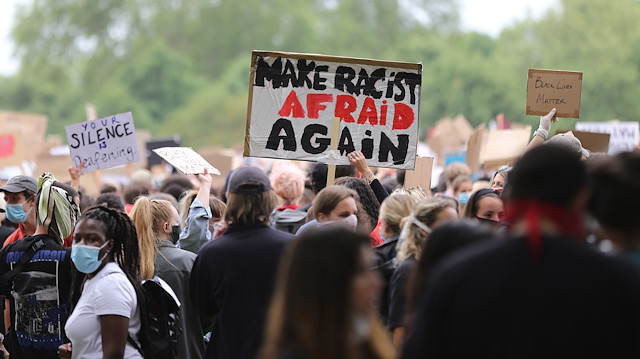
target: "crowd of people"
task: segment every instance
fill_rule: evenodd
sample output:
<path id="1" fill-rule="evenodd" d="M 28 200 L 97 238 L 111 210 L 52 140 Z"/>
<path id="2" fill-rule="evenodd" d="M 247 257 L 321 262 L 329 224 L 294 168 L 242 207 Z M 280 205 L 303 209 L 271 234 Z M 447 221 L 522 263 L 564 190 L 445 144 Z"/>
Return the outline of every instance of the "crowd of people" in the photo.
<path id="1" fill-rule="evenodd" d="M 269 168 L 242 166 L 230 172 L 222 188 L 213 188 L 209 172 L 188 176 L 176 174 L 158 182 L 147 172 L 138 172 L 127 185 L 104 185 L 98 198 L 83 193 L 78 169 L 70 169 L 71 183 L 61 183 L 47 172 L 37 179 L 20 174 L 0 185 L 6 203 L 0 234 L 0 293 L 5 297 L 1 348 L 6 358 L 146 358 L 140 344 L 146 316 L 144 281 L 161 278 L 180 302 L 177 343 L 171 347 L 175 358 L 314 359 L 319 358 L 526 357 L 636 357 L 640 355 L 640 206 L 640 152 L 592 156 L 572 137 L 545 141 L 555 113 L 541 117 L 540 126 L 526 152 L 512 166 L 474 174 L 465 163 L 449 164 L 435 188 L 403 188 L 403 172 L 371 169 L 360 151 L 345 153 L 352 165 L 337 166 L 335 184 L 327 187 L 327 165 L 316 163 L 305 169 L 287 161 L 277 161 Z"/>

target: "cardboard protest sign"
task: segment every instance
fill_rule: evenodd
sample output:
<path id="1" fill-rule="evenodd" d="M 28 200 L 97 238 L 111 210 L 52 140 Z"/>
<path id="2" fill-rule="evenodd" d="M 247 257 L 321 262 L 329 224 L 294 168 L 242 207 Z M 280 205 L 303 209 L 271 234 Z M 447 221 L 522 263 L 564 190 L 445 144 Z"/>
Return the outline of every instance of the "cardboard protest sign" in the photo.
<path id="1" fill-rule="evenodd" d="M 422 64 L 394 62 L 318 55 L 253 51 L 252 56 L 249 97 L 244 152 L 244 156 L 314 161 L 330 164 L 349 164 L 347 153 L 357 150 L 363 152 L 370 166 L 404 169 L 414 169 L 418 138 L 418 123 Z M 340 119 L 337 151 L 329 148 L 333 120 L 336 116 Z"/>
<path id="2" fill-rule="evenodd" d="M 609 148 L 610 137 L 611 135 L 607 133 L 599 133 L 583 131 L 574 130 L 569 132 L 581 141 L 582 147 L 588 150 L 592 153 L 607 153 Z M 558 131 L 555 133 L 565 133 L 569 131 Z"/>
<path id="3" fill-rule="evenodd" d="M 575 126 L 576 130 L 589 132 L 604 133 L 610 134 L 608 153 L 612 155 L 622 152 L 628 151 L 632 151 L 634 146 L 640 142 L 640 126 L 638 122 L 619 122 L 613 121 L 611 122 L 577 122 Z"/>
<path id="4" fill-rule="evenodd" d="M 179 171 L 185 174 L 196 174 L 203 173 L 203 169 L 206 168 L 210 174 L 221 175 L 220 171 L 211 165 L 201 156 L 191 148 L 185 147 L 165 147 L 161 148 L 155 149 L 153 151 Z"/>
<path id="5" fill-rule="evenodd" d="M 464 147 L 467 142 L 474 131 L 472 127 L 463 115 L 459 115 L 455 117 L 455 119 L 446 118 L 438 121 L 432 131 L 430 131 L 430 135 L 426 142 L 437 154 L 438 165 L 445 166 L 446 164 L 446 152 L 455 152 L 464 151 Z"/>
<path id="6" fill-rule="evenodd" d="M 527 91 L 526 114 L 544 116 L 556 107 L 556 117 L 573 118 L 579 118 L 580 110 L 581 90 L 583 73 L 579 72 L 529 69 L 528 78 Z"/>
<path id="7" fill-rule="evenodd" d="M 431 185 L 431 180 L 432 172 L 434 161 L 434 157 L 416 157 L 416 164 L 414 170 L 407 170 L 405 175 L 404 188 L 415 188 L 419 187 L 426 191 L 430 191 Z"/>
<path id="8" fill-rule="evenodd" d="M 81 172 L 84 173 L 134 162 L 140 160 L 140 152 L 138 147 L 132 115 L 128 112 L 92 121 L 83 122 L 71 125 L 65 127 L 66 134 L 72 160 L 73 167 L 78 168 L 82 160 L 86 162 Z"/>
<path id="9" fill-rule="evenodd" d="M 6 134 L 0 134 L 0 167 L 15 166 L 21 166 L 24 158 L 24 147 L 21 134 L 19 133 L 14 133 L 10 134 L 8 133 Z"/>
<path id="10" fill-rule="evenodd" d="M 0 111 L 0 128 L 4 134 L 20 134 L 24 145 L 22 149 L 22 159 L 27 160 L 34 161 L 44 143 L 48 120 L 47 116 L 38 114 L 2 111 Z"/>
<path id="11" fill-rule="evenodd" d="M 505 164 L 510 164 L 522 154 L 529 143 L 531 130 L 530 126 L 520 129 L 510 129 L 490 131 L 486 129 L 483 124 L 474 132 L 469 141 L 467 151 L 467 163 L 474 172 L 479 170 L 482 164 L 485 170 L 496 169 Z"/>

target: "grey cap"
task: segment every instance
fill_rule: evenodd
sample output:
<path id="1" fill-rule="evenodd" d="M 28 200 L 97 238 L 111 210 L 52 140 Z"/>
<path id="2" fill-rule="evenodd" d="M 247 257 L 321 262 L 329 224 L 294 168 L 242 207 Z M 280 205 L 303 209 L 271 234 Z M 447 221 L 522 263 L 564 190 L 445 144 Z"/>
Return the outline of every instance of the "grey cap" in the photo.
<path id="1" fill-rule="evenodd" d="M 231 193 L 242 194 L 255 194 L 264 192 L 272 189 L 269 179 L 264 171 L 260 168 L 247 166 L 248 167 L 241 167 L 233 171 L 228 181 L 227 191 Z"/>
<path id="2" fill-rule="evenodd" d="M 37 193 L 37 181 L 33 178 L 29 176 L 23 175 L 19 175 L 11 178 L 6 182 L 4 186 L 0 187 L 0 192 L 18 193 L 27 190 Z"/>
<path id="3" fill-rule="evenodd" d="M 581 142 L 577 137 L 566 134 L 557 134 L 546 142 L 559 145 L 564 146 L 580 154 L 586 158 L 590 157 L 589 151 L 583 148 Z"/>

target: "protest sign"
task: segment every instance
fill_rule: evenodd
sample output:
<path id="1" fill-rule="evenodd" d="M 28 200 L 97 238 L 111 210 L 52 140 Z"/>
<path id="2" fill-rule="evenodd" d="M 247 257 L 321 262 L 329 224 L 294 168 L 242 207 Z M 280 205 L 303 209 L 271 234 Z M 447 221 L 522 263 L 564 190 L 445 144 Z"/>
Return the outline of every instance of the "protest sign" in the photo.
<path id="1" fill-rule="evenodd" d="M 0 167 L 15 166 L 21 166 L 24 158 L 24 147 L 21 133 L 7 133 L 5 134 L 0 134 Z"/>
<path id="2" fill-rule="evenodd" d="M 599 133 L 583 131 L 575 130 L 571 131 L 563 130 L 558 130 L 555 134 L 571 132 L 570 133 L 581 141 L 582 147 L 588 150 L 592 153 L 607 153 L 609 148 L 610 137 L 611 135 L 607 133 Z"/>
<path id="3" fill-rule="evenodd" d="M 176 169 L 185 174 L 198 174 L 203 173 L 203 169 L 206 168 L 210 174 L 219 175 L 222 173 L 210 164 L 196 152 L 192 148 L 184 147 L 164 147 L 152 150 Z"/>
<path id="4" fill-rule="evenodd" d="M 130 112 L 91 121 L 83 122 L 71 125 L 65 127 L 66 134 L 72 160 L 73 167 L 77 169 L 82 161 L 86 162 L 81 172 L 84 173 L 134 162 L 140 160 L 140 155 L 132 116 Z"/>
<path id="5" fill-rule="evenodd" d="M 521 156 L 529 143 L 531 130 L 530 126 L 520 129 L 510 129 L 489 131 L 482 124 L 470 138 L 467 150 L 467 163 L 474 172 L 478 171 L 482 164 L 485 171 L 499 168 L 502 165 L 512 164 L 517 158 Z"/>
<path id="6" fill-rule="evenodd" d="M 589 132 L 604 133 L 610 134 L 608 153 L 612 155 L 622 152 L 633 150 L 634 146 L 639 144 L 640 138 L 640 126 L 638 122 L 621 122 L 613 121 L 611 122 L 577 122 L 575 126 L 576 130 Z"/>
<path id="7" fill-rule="evenodd" d="M 547 114 L 554 108 L 557 110 L 556 117 L 575 118 L 579 118 L 580 110 L 581 91 L 583 74 L 580 72 L 529 69 L 528 78 L 527 91 L 526 114 L 543 116 Z"/>
<path id="8" fill-rule="evenodd" d="M 434 157 L 416 157 L 416 164 L 414 170 L 407 170 L 405 175 L 404 188 L 417 188 L 419 187 L 426 191 L 430 193 L 432 172 L 434 161 Z"/>
<path id="9" fill-rule="evenodd" d="M 31 161 L 35 160 L 37 155 L 40 151 L 44 143 L 48 120 L 47 116 L 38 114 L 25 113 L 4 111 L 0 111 L 0 128 L 4 134 L 20 134 L 24 145 L 22 151 L 22 159 Z"/>
<path id="10" fill-rule="evenodd" d="M 253 51 L 252 56 L 249 96 L 244 151 L 244 156 L 313 161 L 345 165 L 349 164 L 347 153 L 358 150 L 363 153 L 370 166 L 409 169 L 414 168 L 418 137 L 418 123 L 422 64 L 405 63 L 318 55 Z M 340 119 L 337 151 L 329 148 L 333 120 L 336 116 Z"/>

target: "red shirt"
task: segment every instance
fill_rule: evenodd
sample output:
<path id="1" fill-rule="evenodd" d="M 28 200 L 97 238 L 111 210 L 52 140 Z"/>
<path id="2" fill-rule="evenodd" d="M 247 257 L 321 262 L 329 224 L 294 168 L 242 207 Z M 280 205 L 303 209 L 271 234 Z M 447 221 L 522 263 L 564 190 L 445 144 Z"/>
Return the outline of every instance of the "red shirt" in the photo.
<path id="1" fill-rule="evenodd" d="M 20 223 L 15 231 L 9 236 L 8 236 L 3 245 L 3 248 L 12 243 L 14 243 L 24 238 L 29 236 L 25 231 L 22 223 Z M 73 230 L 70 235 L 63 240 L 63 247 L 71 247 L 72 244 Z"/>

